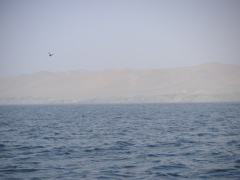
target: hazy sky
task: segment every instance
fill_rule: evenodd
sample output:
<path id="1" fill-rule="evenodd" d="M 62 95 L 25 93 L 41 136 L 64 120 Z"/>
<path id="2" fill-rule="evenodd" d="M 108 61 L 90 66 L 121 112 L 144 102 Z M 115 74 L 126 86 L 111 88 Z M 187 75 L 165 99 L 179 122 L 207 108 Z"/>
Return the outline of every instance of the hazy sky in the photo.
<path id="1" fill-rule="evenodd" d="M 107 69 L 136 68 L 162 68 L 184 66 L 190 66 L 212 61 L 225 63 L 240 64 L 240 0 L 20 0 L 0 0 L 0 76 L 5 76 L 42 71 L 53 71 L 88 70 L 93 71 Z M 52 57 L 48 57 L 48 52 L 54 53 Z"/>

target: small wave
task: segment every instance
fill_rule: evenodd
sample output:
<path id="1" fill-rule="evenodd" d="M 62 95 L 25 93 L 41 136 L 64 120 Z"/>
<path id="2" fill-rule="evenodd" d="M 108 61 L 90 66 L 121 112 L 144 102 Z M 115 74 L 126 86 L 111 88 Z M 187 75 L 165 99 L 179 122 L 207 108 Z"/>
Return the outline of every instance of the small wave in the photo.
<path id="1" fill-rule="evenodd" d="M 216 174 L 220 173 L 225 172 L 230 172 L 236 170 L 234 169 L 212 169 L 207 172 L 210 174 L 218 173 Z"/>
<path id="2" fill-rule="evenodd" d="M 1 144 L 0 143 L 0 148 L 5 148 L 6 146 L 7 145 Z"/>
<path id="3" fill-rule="evenodd" d="M 240 159 L 238 160 L 237 160 L 234 162 L 240 164 Z"/>
<path id="4" fill-rule="evenodd" d="M 24 169 L 19 168 L 19 169 L 15 166 L 11 166 L 13 167 L 9 167 L 1 169 L 0 172 L 5 173 L 26 173 L 39 171 L 39 169 L 35 169 L 29 168 L 31 169 L 26 169 L 22 168 Z"/>

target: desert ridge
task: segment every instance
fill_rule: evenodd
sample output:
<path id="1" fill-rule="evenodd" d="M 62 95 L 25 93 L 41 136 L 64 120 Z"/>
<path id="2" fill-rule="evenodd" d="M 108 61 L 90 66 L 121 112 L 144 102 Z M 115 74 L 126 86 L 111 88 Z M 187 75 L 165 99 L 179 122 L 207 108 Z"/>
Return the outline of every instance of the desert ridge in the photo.
<path id="1" fill-rule="evenodd" d="M 240 101 L 240 66 L 220 63 L 208 63 L 195 66 L 164 69 L 133 69 L 105 70 L 92 72 L 88 71 L 52 72 L 40 72 L 10 77 L 0 78 L 0 104 L 30 104 L 75 103 L 150 103 L 173 102 L 225 102 Z"/>

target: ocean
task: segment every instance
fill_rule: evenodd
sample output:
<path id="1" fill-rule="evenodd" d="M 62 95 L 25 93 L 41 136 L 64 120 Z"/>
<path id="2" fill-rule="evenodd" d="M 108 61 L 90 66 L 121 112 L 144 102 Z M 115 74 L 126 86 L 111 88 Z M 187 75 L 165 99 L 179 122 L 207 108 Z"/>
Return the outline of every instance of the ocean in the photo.
<path id="1" fill-rule="evenodd" d="M 123 180 L 127 179 L 166 180 L 174 180 L 183 179 L 200 180 L 204 179 L 211 180 L 240 180 L 240 103 L 164 103 L 162 104 L 109 104 L 87 105 L 70 104 L 66 105 L 0 105 L 0 179 L 7 180 L 27 180 L 62 179 L 66 180 L 93 179 L 102 179 Z"/>

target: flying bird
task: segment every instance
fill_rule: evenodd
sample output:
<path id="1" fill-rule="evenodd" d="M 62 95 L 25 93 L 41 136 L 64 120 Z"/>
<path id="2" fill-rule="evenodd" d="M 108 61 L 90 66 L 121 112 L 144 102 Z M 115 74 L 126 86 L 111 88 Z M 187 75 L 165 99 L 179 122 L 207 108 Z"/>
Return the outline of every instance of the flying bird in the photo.
<path id="1" fill-rule="evenodd" d="M 52 54 L 48 52 L 48 53 L 50 57 L 54 54 Z"/>

